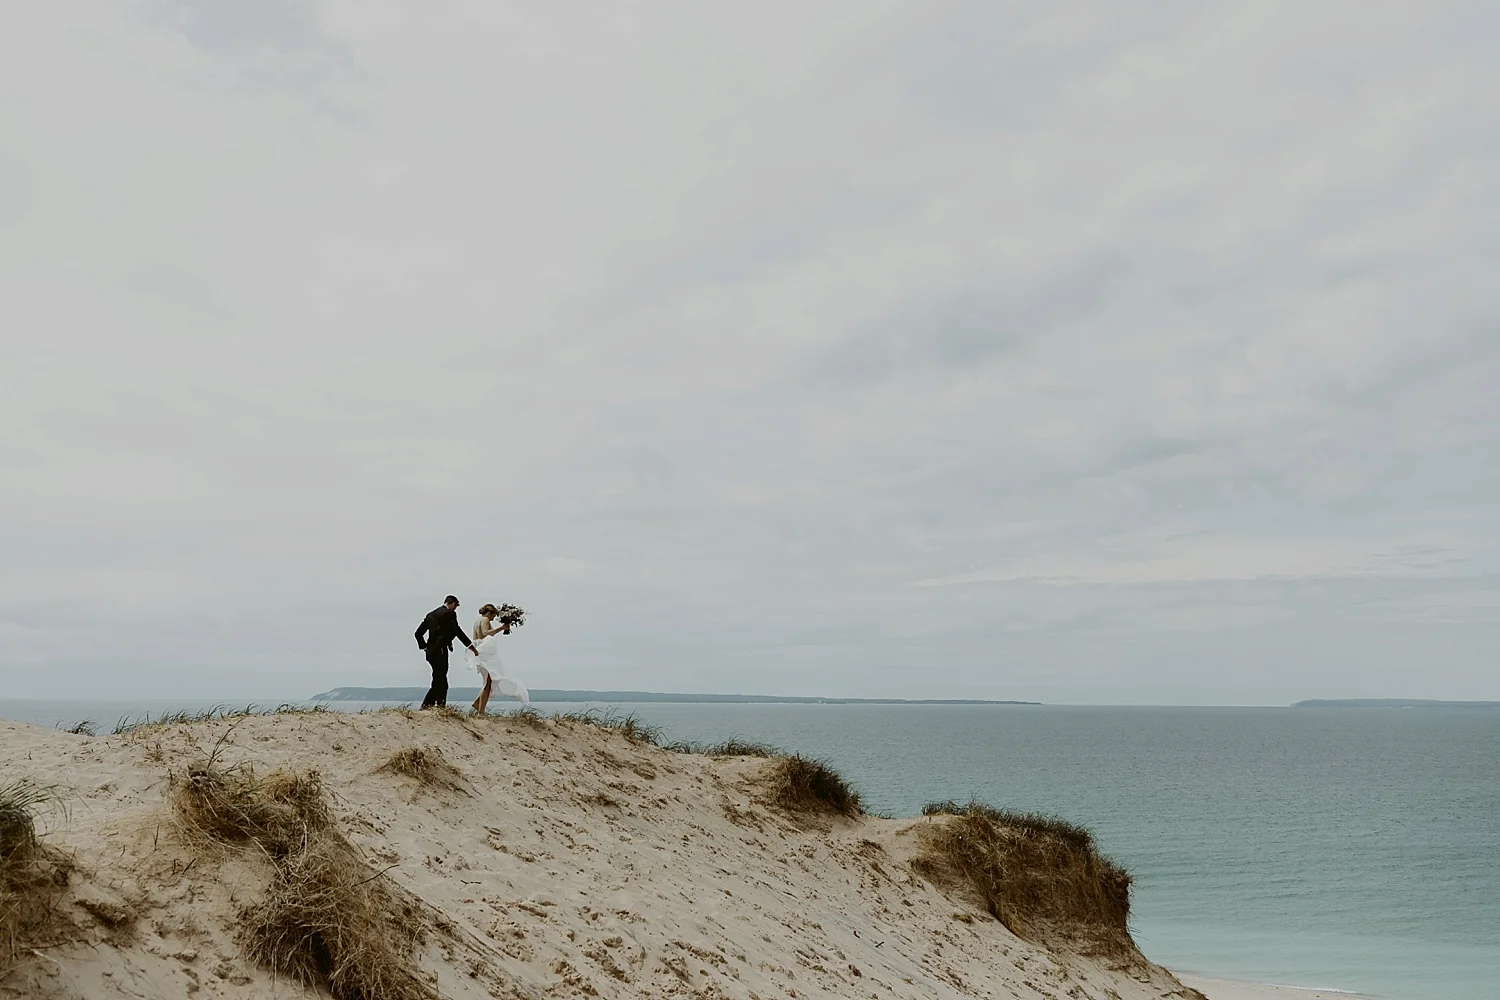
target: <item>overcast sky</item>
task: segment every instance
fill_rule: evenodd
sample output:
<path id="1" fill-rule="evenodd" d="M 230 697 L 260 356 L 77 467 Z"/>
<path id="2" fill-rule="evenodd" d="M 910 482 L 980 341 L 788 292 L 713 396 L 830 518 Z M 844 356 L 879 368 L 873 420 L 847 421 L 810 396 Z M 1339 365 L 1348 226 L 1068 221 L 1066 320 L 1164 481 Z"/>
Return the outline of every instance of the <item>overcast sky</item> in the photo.
<path id="1" fill-rule="evenodd" d="M 133 2 L 27 4 L 0 37 L 0 697 L 298 698 L 338 685 L 426 684 L 411 630 L 444 595 L 524 605 L 532 621 L 508 641 L 512 671 L 531 686 L 1163 704 L 1275 704 L 1315 696 L 1500 697 L 1500 8 L 1484 2 L 817 3 Z"/>

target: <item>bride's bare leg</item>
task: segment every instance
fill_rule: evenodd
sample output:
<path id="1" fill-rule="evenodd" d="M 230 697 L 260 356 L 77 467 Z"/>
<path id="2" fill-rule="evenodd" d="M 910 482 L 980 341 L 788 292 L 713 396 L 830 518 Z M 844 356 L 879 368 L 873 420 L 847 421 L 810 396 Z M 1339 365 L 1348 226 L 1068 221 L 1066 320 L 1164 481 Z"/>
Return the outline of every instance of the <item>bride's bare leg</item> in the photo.
<path id="1" fill-rule="evenodd" d="M 492 678 L 486 677 L 485 684 L 472 706 L 473 710 L 479 714 L 486 714 L 487 704 L 491 694 L 493 682 Z"/>

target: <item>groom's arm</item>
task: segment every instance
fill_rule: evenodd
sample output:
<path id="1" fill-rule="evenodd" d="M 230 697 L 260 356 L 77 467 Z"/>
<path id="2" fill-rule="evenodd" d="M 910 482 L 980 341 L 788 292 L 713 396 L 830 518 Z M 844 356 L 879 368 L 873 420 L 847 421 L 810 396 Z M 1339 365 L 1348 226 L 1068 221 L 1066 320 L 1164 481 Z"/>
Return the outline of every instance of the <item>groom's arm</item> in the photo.
<path id="1" fill-rule="evenodd" d="M 448 617 L 452 619 L 452 631 L 465 647 L 472 649 L 473 644 L 463 629 L 459 625 L 456 612 L 449 610 Z"/>
<path id="2" fill-rule="evenodd" d="M 425 650 L 426 646 L 426 642 L 424 636 L 428 629 L 428 623 L 425 617 L 419 625 L 415 633 L 415 637 L 419 650 Z"/>

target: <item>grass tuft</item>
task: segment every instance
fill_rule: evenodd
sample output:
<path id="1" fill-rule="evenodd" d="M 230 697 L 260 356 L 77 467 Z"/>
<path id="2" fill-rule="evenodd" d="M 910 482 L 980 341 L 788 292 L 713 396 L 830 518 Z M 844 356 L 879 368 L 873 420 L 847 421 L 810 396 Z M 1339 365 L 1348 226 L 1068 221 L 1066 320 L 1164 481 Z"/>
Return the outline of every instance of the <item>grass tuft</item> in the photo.
<path id="1" fill-rule="evenodd" d="M 62 731 L 72 735 L 80 735 L 92 737 L 97 736 L 96 725 L 92 720 L 83 720 Z M 58 728 L 62 728 L 60 722 Z"/>
<path id="2" fill-rule="evenodd" d="M 0 977 L 11 969 L 58 920 L 57 902 L 67 885 L 72 863 L 61 852 L 43 843 L 36 830 L 37 815 L 43 810 L 58 807 L 59 800 L 55 790 L 23 779 L 0 783 Z"/>
<path id="3" fill-rule="evenodd" d="M 398 715 L 408 720 L 414 720 L 418 718 L 417 710 L 410 702 L 396 705 L 388 705 L 375 708 L 360 709 L 359 715 L 382 715 L 387 714 Z"/>
<path id="4" fill-rule="evenodd" d="M 490 718 L 507 719 L 538 729 L 546 726 L 546 720 L 537 709 L 529 704 L 509 712 L 494 713 Z"/>
<path id="5" fill-rule="evenodd" d="M 35 817 L 38 811 L 56 800 L 55 792 L 23 778 L 0 786 L 0 859 L 6 859 L 34 848 L 37 843 Z"/>
<path id="6" fill-rule="evenodd" d="M 681 742 L 670 744 L 664 748 L 670 751 L 679 753 L 721 757 L 752 757 L 768 759 L 789 756 L 783 751 L 767 744 L 743 740 L 736 737 L 714 744 L 686 743 Z"/>
<path id="7" fill-rule="evenodd" d="M 659 746 L 663 735 L 663 728 L 658 725 L 645 722 L 632 713 L 619 719 L 614 729 L 619 732 L 630 742 Z"/>
<path id="8" fill-rule="evenodd" d="M 591 708 L 556 714 L 551 717 L 554 721 L 587 725 L 623 735 L 629 742 L 659 746 L 663 733 L 662 727 L 645 722 L 633 713 L 621 715 L 613 711 Z"/>
<path id="9" fill-rule="evenodd" d="M 241 708 L 231 708 L 220 705 L 197 711 L 180 710 L 165 712 L 152 719 L 149 713 L 137 717 L 121 716 L 112 732 L 113 735 L 141 735 L 167 726 L 192 724 L 225 719 L 236 719 L 251 716 L 324 714 L 336 711 L 326 703 L 308 704 L 283 703 L 273 708 L 264 708 L 255 704 L 249 704 Z"/>
<path id="10" fill-rule="evenodd" d="M 403 775 L 414 779 L 423 788 L 440 788 L 457 791 L 463 790 L 460 771 L 447 761 L 438 748 L 405 747 L 392 755 L 377 770 L 383 772 Z"/>
<path id="11" fill-rule="evenodd" d="M 231 709 L 221 704 L 207 709 L 195 711 L 179 710 L 162 713 L 153 719 L 148 712 L 138 717 L 122 716 L 113 731 L 114 735 L 136 735 L 173 725 L 187 725 L 220 719 L 241 717 L 260 713 L 256 705 L 248 705 L 241 709 Z"/>
<path id="12" fill-rule="evenodd" d="M 337 829 L 318 773 L 273 772 L 262 779 L 250 768 L 220 769 L 212 759 L 193 766 L 178 783 L 175 803 L 179 819 L 190 835 L 225 845 L 254 844 L 271 860 L 275 872 L 264 899 L 241 910 L 239 933 L 248 953 L 269 970 L 315 988 L 324 988 L 337 1000 L 428 1000 L 434 995 L 417 974 L 413 956 L 421 933 L 414 906 L 400 901 Z"/>
<path id="13" fill-rule="evenodd" d="M 335 711 L 329 704 L 320 702 L 311 704 L 283 703 L 279 705 L 269 714 L 282 715 L 296 715 L 329 714 Z"/>
<path id="14" fill-rule="evenodd" d="M 987 911 L 1019 937 L 1039 943 L 1065 946 L 1087 954 L 1132 955 L 1137 953 L 1128 931 L 1130 874 L 1112 860 L 1099 852 L 1089 830 L 1066 820 L 1042 814 L 997 809 L 979 802 L 962 805 L 949 801 L 929 803 L 922 813 L 944 819 L 924 832 L 923 850 L 911 867 L 940 887 L 962 891 L 977 897 Z"/>
<path id="15" fill-rule="evenodd" d="M 861 800 L 857 791 L 824 761 L 795 755 L 776 758 L 767 778 L 774 801 L 789 812 L 800 813 L 832 812 L 851 817 L 861 814 Z"/>
<path id="16" fill-rule="evenodd" d="M 734 738 L 719 743 L 710 745 L 702 752 L 712 756 L 772 758 L 786 756 L 785 752 L 771 745 Z"/>
<path id="17" fill-rule="evenodd" d="M 947 815 L 960 816 L 977 815 L 999 824 L 1027 831 L 1035 835 L 1053 837 L 1068 843 L 1081 851 L 1094 851 L 1096 847 L 1093 833 L 1083 826 L 1050 814 L 997 809 L 981 802 L 960 804 L 952 800 L 926 803 L 922 811 L 923 816 Z"/>

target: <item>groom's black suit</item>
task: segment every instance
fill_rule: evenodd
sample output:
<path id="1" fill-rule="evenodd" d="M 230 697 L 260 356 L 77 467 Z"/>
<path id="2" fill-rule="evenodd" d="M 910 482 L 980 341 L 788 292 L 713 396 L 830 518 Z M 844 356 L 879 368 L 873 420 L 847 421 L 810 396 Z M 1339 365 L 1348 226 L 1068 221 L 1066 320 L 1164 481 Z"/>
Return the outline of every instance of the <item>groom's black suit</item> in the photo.
<path id="1" fill-rule="evenodd" d="M 459 625 L 455 609 L 449 608 L 445 604 L 428 613 L 415 632 L 418 648 L 425 650 L 427 661 L 432 669 L 432 684 L 422 703 L 423 708 L 446 704 L 448 663 L 448 655 L 452 647 L 452 642 L 456 637 L 467 647 L 472 648 L 472 643 Z"/>

